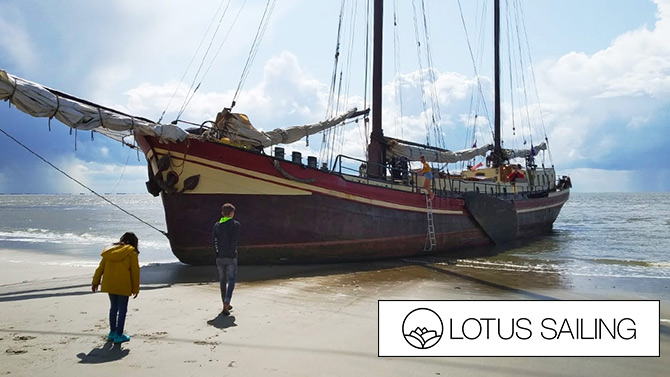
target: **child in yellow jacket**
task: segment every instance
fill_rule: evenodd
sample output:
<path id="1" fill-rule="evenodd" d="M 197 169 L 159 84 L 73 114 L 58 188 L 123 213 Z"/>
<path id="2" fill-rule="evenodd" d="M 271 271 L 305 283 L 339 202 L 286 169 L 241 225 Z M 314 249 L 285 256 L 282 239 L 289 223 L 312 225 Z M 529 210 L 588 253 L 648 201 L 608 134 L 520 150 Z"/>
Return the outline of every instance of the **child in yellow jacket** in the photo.
<path id="1" fill-rule="evenodd" d="M 140 272 L 138 258 L 138 239 L 134 233 L 128 232 L 121 237 L 120 241 L 104 249 L 101 254 L 102 259 L 94 275 L 92 283 L 92 291 L 96 292 L 102 278 L 101 292 L 108 292 L 110 303 L 110 310 L 109 314 L 110 328 L 108 339 L 116 343 L 121 343 L 129 341 L 130 337 L 123 333 L 129 297 L 136 298 L 139 293 L 140 279 Z"/>

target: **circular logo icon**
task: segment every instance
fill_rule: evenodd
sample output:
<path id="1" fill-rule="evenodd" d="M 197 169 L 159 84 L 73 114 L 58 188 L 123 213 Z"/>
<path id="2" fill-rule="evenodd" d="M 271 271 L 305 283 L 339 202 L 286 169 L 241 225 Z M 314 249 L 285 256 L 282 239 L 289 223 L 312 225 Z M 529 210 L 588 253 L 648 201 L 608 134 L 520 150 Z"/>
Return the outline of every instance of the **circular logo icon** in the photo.
<path id="1" fill-rule="evenodd" d="M 403 333 L 406 341 L 413 347 L 419 349 L 427 349 L 432 347 L 440 341 L 443 331 L 443 324 L 439 315 L 432 310 L 427 308 L 420 308 L 412 311 L 406 316 L 403 322 Z"/>

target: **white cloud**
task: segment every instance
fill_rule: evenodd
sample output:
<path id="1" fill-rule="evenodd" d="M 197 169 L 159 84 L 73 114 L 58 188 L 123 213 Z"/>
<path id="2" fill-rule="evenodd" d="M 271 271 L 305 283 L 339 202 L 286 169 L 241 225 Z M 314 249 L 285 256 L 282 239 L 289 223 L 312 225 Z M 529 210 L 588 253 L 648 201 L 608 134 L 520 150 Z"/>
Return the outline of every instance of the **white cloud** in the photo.
<path id="1" fill-rule="evenodd" d="M 85 161 L 81 160 L 75 156 L 69 156 L 59 160 L 55 164 L 73 178 L 100 194 L 111 193 L 141 192 L 147 179 L 147 169 L 145 165 L 124 165 Z M 89 192 L 88 190 L 69 178 L 54 170 L 50 169 L 47 180 L 48 185 L 52 189 L 48 192 L 69 193 Z"/>
<path id="2" fill-rule="evenodd" d="M 586 168 L 580 168 L 567 171 L 565 175 L 569 175 L 573 184 L 573 190 L 579 192 L 653 192 L 666 191 L 670 190 L 670 169 L 649 171 L 641 170 L 610 170 Z M 661 178 L 658 180 L 641 180 L 639 176 L 655 176 Z"/>
<path id="3" fill-rule="evenodd" d="M 181 72 L 185 70 L 219 3 L 213 0 L 188 9 L 190 17 L 183 17 L 185 2 L 141 1 L 124 0 L 111 3 L 86 2 L 75 12 L 64 12 L 56 23 L 42 14 L 31 22 L 49 21 L 48 26 L 28 31 L 16 4 L 0 4 L 0 50 L 4 60 L 28 70 L 41 60 L 51 62 L 39 68 L 56 79 L 61 75 L 66 86 L 57 88 L 126 112 L 156 120 L 171 103 L 163 122 L 173 121 L 193 77 L 187 76 L 170 104 Z M 666 108 L 670 98 L 670 10 L 670 0 L 654 0 L 658 7 L 657 20 L 651 27 L 641 27 L 614 38 L 611 44 L 592 54 L 575 51 L 552 61 L 544 61 L 536 67 L 543 116 L 557 170 L 572 169 L 577 175 L 574 181 L 583 187 L 602 178 L 604 169 L 582 168 L 607 161 L 614 167 L 617 159 L 629 161 L 638 157 L 643 142 L 631 135 L 654 135 L 669 119 Z M 310 62 L 314 57 L 303 51 L 290 52 L 271 49 L 272 24 L 260 51 L 276 54 L 255 62 L 255 68 L 239 97 L 234 111 L 247 113 L 256 128 L 269 129 L 319 121 L 326 117 L 329 85 L 327 78 L 315 79 Z M 230 105 L 258 20 L 253 17 L 237 20 L 236 29 L 243 28 L 240 34 L 231 35 L 209 75 L 190 103 L 182 119 L 198 122 L 213 119 L 222 108 Z M 470 94 L 477 84 L 474 78 L 457 73 L 435 71 L 442 129 L 447 132 L 447 148 L 460 149 L 466 142 L 464 125 L 470 115 Z M 392 83 L 385 84 L 385 134 L 409 140 L 425 142 L 426 119 L 432 114 L 424 112 L 419 72 L 408 72 L 396 78 L 404 90 L 402 119 L 393 108 L 395 89 Z M 362 157 L 366 135 L 361 124 L 352 126 L 341 132 L 335 152 Z M 97 187 L 95 170 L 108 185 L 116 184 L 108 165 L 78 162 L 71 166 L 82 179 Z M 59 46 L 60 54 L 43 48 L 37 60 L 37 43 L 46 33 L 64 38 L 67 42 Z M 476 131 L 478 143 L 490 141 L 490 124 L 486 112 L 481 107 L 478 112 L 480 126 Z M 308 149 L 302 141 L 291 146 L 305 155 L 317 155 L 322 136 L 313 135 Z M 364 103 L 359 92 L 343 101 L 339 110 Z M 509 104 L 504 104 L 505 136 L 511 136 Z M 146 172 L 131 171 L 138 188 L 143 188 Z M 483 95 L 491 96 L 491 80 L 482 76 Z M 629 170 L 617 170 L 614 174 L 628 183 Z M 534 142 L 544 138 L 544 130 L 534 130 Z M 278 5 L 276 16 L 295 4 Z M 655 139 L 659 144 L 670 143 L 667 135 Z M 81 17 L 105 12 L 110 17 Z M 96 30 L 96 38 L 89 38 L 85 30 Z M 201 62 L 198 57 L 191 67 L 192 72 Z M 105 147 L 99 151 L 105 157 L 111 152 Z M 261 14 L 248 8 L 244 15 Z M 528 109 L 534 118 L 538 111 L 534 107 Z M 123 166 L 116 165 L 114 169 L 118 175 Z M 262 7 L 262 1 L 247 6 Z M 222 33 L 230 26 L 224 22 Z M 219 39 L 212 45 L 218 49 Z"/>
<path id="4" fill-rule="evenodd" d="M 635 188 L 636 174 L 634 171 L 618 171 L 582 168 L 567 171 L 566 174 L 570 176 L 573 183 L 574 190 L 580 192 L 622 192 L 631 191 Z"/>
<path id="5" fill-rule="evenodd" d="M 0 4 L 0 52 L 15 65 L 25 69 L 29 69 L 35 65 L 38 55 L 35 51 L 35 47 L 31 40 L 30 35 L 27 29 L 28 26 L 20 13 L 9 4 Z"/>

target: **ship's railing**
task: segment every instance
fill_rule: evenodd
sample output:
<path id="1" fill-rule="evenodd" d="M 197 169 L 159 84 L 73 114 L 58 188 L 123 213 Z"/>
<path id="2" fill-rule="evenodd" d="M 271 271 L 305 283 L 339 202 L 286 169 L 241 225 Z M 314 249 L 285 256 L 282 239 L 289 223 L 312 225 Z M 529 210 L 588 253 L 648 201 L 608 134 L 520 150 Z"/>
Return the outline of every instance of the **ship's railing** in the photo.
<path id="1" fill-rule="evenodd" d="M 387 166 L 356 158 L 343 155 L 338 155 L 333 164 L 332 172 L 342 175 L 353 176 L 357 177 L 357 180 L 371 185 L 371 183 L 385 187 L 405 190 L 410 189 L 414 192 L 419 192 L 420 189 L 417 183 L 417 173 L 410 170 L 400 170 L 400 177 L 393 179 L 393 170 L 398 171 L 397 169 L 391 169 Z M 371 166 L 379 168 L 384 173 L 384 177 L 378 178 L 371 177 L 367 172 Z"/>
<path id="2" fill-rule="evenodd" d="M 536 182 L 530 183 L 528 178 L 522 179 L 515 185 L 487 180 L 467 180 L 460 177 L 446 176 L 436 171 L 432 183 L 432 189 L 436 196 L 445 197 L 459 197 L 466 192 L 478 192 L 509 199 L 525 197 L 548 192 L 556 189 L 556 182 L 552 179 L 538 179 L 534 176 Z M 401 189 L 405 191 L 421 192 L 422 188 L 418 183 L 419 175 L 411 170 L 402 170 L 343 155 L 338 155 L 333 164 L 332 172 L 338 174 L 356 178 L 360 182 L 391 188 Z M 377 178 L 370 177 L 367 172 L 370 166 L 381 168 L 385 173 L 385 177 Z M 538 175 L 538 171 L 533 171 L 532 174 Z"/>

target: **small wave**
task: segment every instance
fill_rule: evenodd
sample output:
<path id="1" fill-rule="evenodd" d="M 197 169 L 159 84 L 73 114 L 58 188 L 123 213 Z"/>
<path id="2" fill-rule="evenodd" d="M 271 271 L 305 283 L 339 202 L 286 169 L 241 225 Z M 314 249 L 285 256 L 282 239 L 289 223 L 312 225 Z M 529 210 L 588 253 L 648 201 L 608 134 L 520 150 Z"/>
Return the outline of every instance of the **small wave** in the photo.
<path id="1" fill-rule="evenodd" d="M 35 243 L 68 244 L 86 245 L 101 244 L 109 244 L 117 241 L 117 239 L 112 237 L 95 235 L 88 233 L 84 233 L 78 234 L 70 232 L 56 232 L 40 229 L 30 228 L 23 231 L 4 231 L 0 232 L 0 241 Z"/>
<path id="2" fill-rule="evenodd" d="M 669 262 L 660 262 L 656 263 L 650 262 L 627 261 L 607 260 L 612 263 L 601 263 L 602 268 L 592 265 L 561 265 L 554 263 L 517 263 L 505 261 L 497 261 L 461 259 L 455 261 L 457 266 L 480 269 L 515 272 L 525 272 L 545 274 L 557 274 L 567 276 L 629 278 L 645 278 L 670 279 Z M 608 265 L 616 267 L 607 269 Z M 620 262 L 630 262 L 628 263 L 618 263 Z"/>
<path id="3" fill-rule="evenodd" d="M 33 244 L 48 244 L 71 245 L 75 246 L 108 245 L 118 241 L 117 237 L 84 233 L 79 234 L 68 232 L 63 233 L 40 229 L 29 228 L 24 231 L 0 231 L 0 242 L 13 242 Z M 140 239 L 139 246 L 140 251 L 145 250 L 158 250 L 169 249 L 169 242 L 166 240 L 152 240 Z"/>
<path id="4" fill-rule="evenodd" d="M 652 267 L 657 267 L 670 269 L 670 262 L 666 261 L 662 262 L 650 262 L 649 266 L 650 265 Z"/>
<path id="5" fill-rule="evenodd" d="M 632 217 L 625 220 L 628 222 L 647 222 L 655 220 L 653 218 L 645 217 Z"/>
<path id="6" fill-rule="evenodd" d="M 551 273 L 561 273 L 562 271 L 559 265 L 547 263 L 527 264 L 522 264 L 510 262 L 461 259 L 456 260 L 458 266 L 485 269 L 489 269 L 505 271 L 524 272 Z"/>
<path id="7" fill-rule="evenodd" d="M 592 260 L 597 263 L 609 265 L 635 266 L 646 267 L 650 267 L 655 263 L 648 261 L 630 260 L 626 260 L 610 259 L 601 258 Z"/>
<path id="8" fill-rule="evenodd" d="M 574 276 L 588 277 L 599 278 L 620 278 L 643 279 L 662 279 L 660 280 L 670 279 L 670 276 L 658 275 L 653 274 L 635 273 L 612 273 L 604 272 L 600 273 L 596 272 L 578 272 L 572 271 L 567 274 Z"/>

